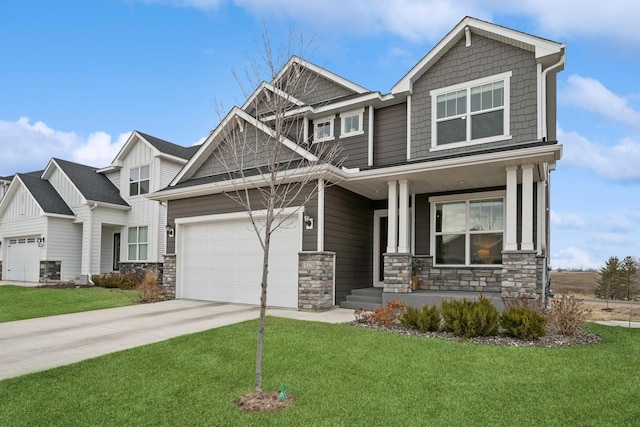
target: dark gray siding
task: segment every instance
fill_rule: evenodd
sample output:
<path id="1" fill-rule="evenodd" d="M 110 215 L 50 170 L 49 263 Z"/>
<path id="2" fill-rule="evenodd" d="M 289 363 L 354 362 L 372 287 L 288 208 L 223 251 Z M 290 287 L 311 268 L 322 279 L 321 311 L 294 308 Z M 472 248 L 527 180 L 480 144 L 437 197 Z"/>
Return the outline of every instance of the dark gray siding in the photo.
<path id="1" fill-rule="evenodd" d="M 196 178 L 214 175 L 226 172 L 244 169 L 271 164 L 275 154 L 270 145 L 276 143 L 275 139 L 245 122 L 244 132 L 239 132 L 237 128 L 228 134 L 214 152 L 193 174 L 190 178 Z M 277 162 L 287 162 L 301 157 L 285 146 L 281 144 Z M 242 155 L 234 159 L 233 151 L 242 152 Z"/>
<path id="2" fill-rule="evenodd" d="M 343 301 L 352 289 L 371 287 L 373 282 L 372 274 L 373 266 L 373 204 L 370 200 L 337 186 L 325 188 L 325 250 L 336 252 L 336 303 Z"/>
<path id="3" fill-rule="evenodd" d="M 406 103 L 396 105 L 375 110 L 374 123 L 374 166 L 382 166 L 407 162 L 407 120 Z"/>
<path id="4" fill-rule="evenodd" d="M 368 112 L 369 108 L 368 107 L 364 109 L 363 120 L 363 126 L 364 134 L 340 138 L 341 128 L 341 121 L 340 114 L 336 115 L 334 126 L 334 133 L 336 140 L 342 147 L 342 156 L 344 157 L 344 161 L 343 165 L 349 168 L 362 168 L 368 165 L 368 132 L 369 121 Z"/>
<path id="5" fill-rule="evenodd" d="M 175 224 L 176 218 L 181 218 L 228 213 L 243 212 L 244 208 L 224 194 L 209 195 L 177 200 L 172 200 L 168 202 L 168 224 Z M 309 250 L 313 251 L 317 249 L 317 229 L 310 230 L 306 230 L 301 226 L 303 233 L 303 250 Z M 305 212 L 317 219 L 317 196 L 315 195 L 305 204 Z M 306 197 L 312 189 L 311 183 L 305 191 L 295 200 L 289 206 L 299 206 L 303 204 Z M 167 238 L 167 253 L 175 253 L 175 238 Z M 261 206 L 258 194 L 256 190 L 251 190 L 250 195 L 255 206 Z"/>
<path id="6" fill-rule="evenodd" d="M 312 72 L 305 68 L 299 79 L 293 78 L 290 80 L 291 84 L 295 84 L 295 87 L 287 87 L 283 84 L 276 85 L 286 91 L 299 100 L 309 105 L 312 105 L 329 101 L 338 98 L 356 93 L 322 76 Z"/>
<path id="7" fill-rule="evenodd" d="M 430 90 L 441 88 L 505 72 L 512 71 L 510 89 L 511 93 L 510 106 L 510 130 L 513 138 L 509 141 L 470 147 L 453 148 L 446 153 L 463 152 L 485 148 L 491 146 L 507 145 L 536 140 L 537 113 L 537 74 L 534 53 L 474 34 L 472 34 L 472 46 L 466 48 L 464 38 L 453 47 L 419 79 L 413 85 L 411 120 L 412 144 L 412 158 L 429 156 L 429 150 L 431 146 L 431 103 Z"/>
<path id="8" fill-rule="evenodd" d="M 415 251 L 416 255 L 429 255 L 430 251 L 430 208 L 428 195 L 424 194 L 415 195 L 416 206 L 415 207 Z"/>

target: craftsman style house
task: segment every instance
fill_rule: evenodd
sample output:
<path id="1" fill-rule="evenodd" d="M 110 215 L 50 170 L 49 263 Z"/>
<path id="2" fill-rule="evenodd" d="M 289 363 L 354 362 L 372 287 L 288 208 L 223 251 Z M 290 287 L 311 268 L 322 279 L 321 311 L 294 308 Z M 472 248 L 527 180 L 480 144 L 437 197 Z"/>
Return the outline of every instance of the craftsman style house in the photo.
<path id="1" fill-rule="evenodd" d="M 342 145 L 345 162 L 319 171 L 307 198 L 302 195 L 282 214 L 295 218 L 273 236 L 270 269 L 269 305 L 304 309 L 324 309 L 344 300 L 355 288 L 382 287 L 385 295 L 409 294 L 412 261 L 420 259 L 420 289 L 497 293 L 507 297 L 522 295 L 544 297 L 548 285 L 549 201 L 549 176 L 563 152 L 556 140 L 556 74 L 564 68 L 566 45 L 468 17 L 463 20 L 385 94 L 369 90 L 298 57 L 292 57 L 273 80 L 261 84 L 241 108 L 234 107 L 165 188 L 148 196 L 166 205 L 168 237 L 164 260 L 165 286 L 178 297 L 255 304 L 259 302 L 260 247 L 243 208 L 227 196 L 241 186 L 254 196 L 265 183 L 259 179 L 242 181 L 225 167 L 229 137 L 270 141 L 302 162 L 314 163 L 312 146 Z M 287 75 L 307 76 L 314 82 L 312 92 L 287 88 Z M 261 107 L 274 97 L 287 103 L 282 117 L 271 115 Z M 265 166 L 264 157 L 257 153 L 243 163 L 245 173 Z M 282 119 L 295 125 L 286 138 L 275 138 Z M 108 235 L 130 223 L 124 220 L 109 222 Z M 257 218 L 264 213 L 259 206 L 254 213 Z M 143 225 L 142 216 L 132 223 Z"/>
<path id="2" fill-rule="evenodd" d="M 0 279 L 33 282 L 72 281 L 84 283 L 91 280 L 91 275 L 134 268 L 161 267 L 166 241 L 166 206 L 145 197 L 148 193 L 166 187 L 198 147 L 183 147 L 134 131 L 108 168 L 99 169 L 59 159 L 52 158 L 44 170 L 25 174 L 18 173 L 11 179 L 5 179 L 4 183 L 10 182 L 0 203 Z"/>

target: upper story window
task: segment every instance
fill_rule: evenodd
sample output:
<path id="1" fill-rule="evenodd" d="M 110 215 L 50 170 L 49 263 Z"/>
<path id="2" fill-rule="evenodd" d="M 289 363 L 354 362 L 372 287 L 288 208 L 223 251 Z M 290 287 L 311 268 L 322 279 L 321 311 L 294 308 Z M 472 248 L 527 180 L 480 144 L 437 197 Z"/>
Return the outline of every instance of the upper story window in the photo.
<path id="1" fill-rule="evenodd" d="M 432 147 L 451 148 L 472 143 L 486 143 L 510 138 L 509 112 L 509 92 L 511 72 L 501 74 L 436 90 L 430 92 L 432 100 Z"/>
<path id="2" fill-rule="evenodd" d="M 150 184 L 150 169 L 149 165 L 134 167 L 130 169 L 129 180 L 129 195 L 132 196 L 147 194 L 149 193 Z"/>
<path id="3" fill-rule="evenodd" d="M 501 192 L 492 192 L 469 195 L 474 197 L 448 196 L 432 198 L 432 213 L 434 233 L 432 243 L 432 252 L 435 256 L 435 265 L 500 265 L 502 261 L 504 223 L 504 199 Z"/>
<path id="4" fill-rule="evenodd" d="M 321 119 L 313 120 L 314 130 L 314 142 L 319 142 L 326 141 L 334 139 L 334 117 L 332 116 Z"/>
<path id="5" fill-rule="evenodd" d="M 364 109 L 355 110 L 343 113 L 340 114 L 341 122 L 341 132 L 340 137 L 347 137 L 362 134 L 364 133 L 363 126 L 363 117 Z"/>
<path id="6" fill-rule="evenodd" d="M 147 260 L 148 244 L 148 226 L 140 226 L 136 227 L 128 227 L 128 260 L 132 261 L 141 260 Z"/>

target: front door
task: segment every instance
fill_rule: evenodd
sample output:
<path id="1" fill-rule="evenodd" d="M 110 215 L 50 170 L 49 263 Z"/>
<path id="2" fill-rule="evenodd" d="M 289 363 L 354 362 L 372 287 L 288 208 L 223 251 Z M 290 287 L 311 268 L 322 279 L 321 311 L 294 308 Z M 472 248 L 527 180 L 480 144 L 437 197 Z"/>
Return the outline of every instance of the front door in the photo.
<path id="1" fill-rule="evenodd" d="M 120 253 L 121 234 L 119 233 L 114 233 L 113 240 L 113 271 L 119 271 Z"/>

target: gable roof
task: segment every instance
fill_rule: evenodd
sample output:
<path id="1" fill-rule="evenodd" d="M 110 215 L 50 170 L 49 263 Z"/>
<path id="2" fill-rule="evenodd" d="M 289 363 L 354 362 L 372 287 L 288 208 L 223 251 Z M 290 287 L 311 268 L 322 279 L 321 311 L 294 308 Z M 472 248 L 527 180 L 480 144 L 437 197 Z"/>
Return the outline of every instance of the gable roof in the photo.
<path id="1" fill-rule="evenodd" d="M 134 131 L 145 139 L 149 143 L 159 151 L 162 153 L 188 160 L 193 156 L 199 147 L 199 146 L 184 147 L 158 138 L 138 131 Z"/>
<path id="2" fill-rule="evenodd" d="M 122 166 L 124 159 L 137 141 L 141 141 L 149 146 L 154 153 L 154 156 L 158 156 L 168 158 L 174 161 L 185 165 L 189 159 L 197 152 L 199 146 L 184 147 L 138 131 L 134 130 L 114 158 L 110 166 L 105 167 L 98 170 L 99 173 L 112 171 Z"/>
<path id="3" fill-rule="evenodd" d="M 48 166 L 42 174 L 42 178 L 46 178 L 54 163 L 70 180 L 84 198 L 88 201 L 124 206 L 129 207 L 128 203 L 120 196 L 118 188 L 105 176 L 98 173 L 96 168 L 55 158 L 52 158 Z"/>
<path id="4" fill-rule="evenodd" d="M 245 111 L 255 100 L 258 95 L 267 91 L 271 92 L 276 96 L 283 98 L 291 103 L 300 107 L 306 105 L 302 101 L 298 99 L 284 91 L 274 86 L 270 83 L 262 82 L 259 86 L 250 96 L 240 108 Z"/>
<path id="5" fill-rule="evenodd" d="M 297 64 L 349 90 L 360 94 L 369 92 L 369 90 L 359 85 L 324 68 L 318 66 L 297 56 L 293 55 L 289 60 L 281 69 L 273 80 L 273 83 L 279 80 L 289 69 Z"/>
<path id="6" fill-rule="evenodd" d="M 464 36 L 472 39 L 472 34 L 476 34 L 521 48 L 533 52 L 538 62 L 556 63 L 563 53 L 565 45 L 549 40 L 467 16 L 457 25 L 390 90 L 393 95 L 405 92 L 411 92 L 413 82 L 421 76 Z"/>
<path id="7" fill-rule="evenodd" d="M 46 214 L 53 214 L 74 216 L 73 212 L 59 194 L 48 181 L 39 177 L 43 171 L 40 171 L 36 173 L 16 174 L 17 179 L 21 182 Z"/>
<path id="8" fill-rule="evenodd" d="M 222 141 L 218 137 L 224 134 L 225 129 L 229 126 L 234 126 L 238 119 L 248 123 L 273 138 L 275 138 L 275 131 L 264 123 L 237 107 L 233 107 L 232 109 L 213 132 L 206 139 L 197 152 L 182 169 L 169 185 L 172 186 L 178 183 L 185 177 L 190 177 L 189 172 L 193 173 L 200 166 L 210 157 Z M 309 161 L 317 161 L 317 157 L 287 138 L 283 138 L 280 142 L 288 148 Z"/>

